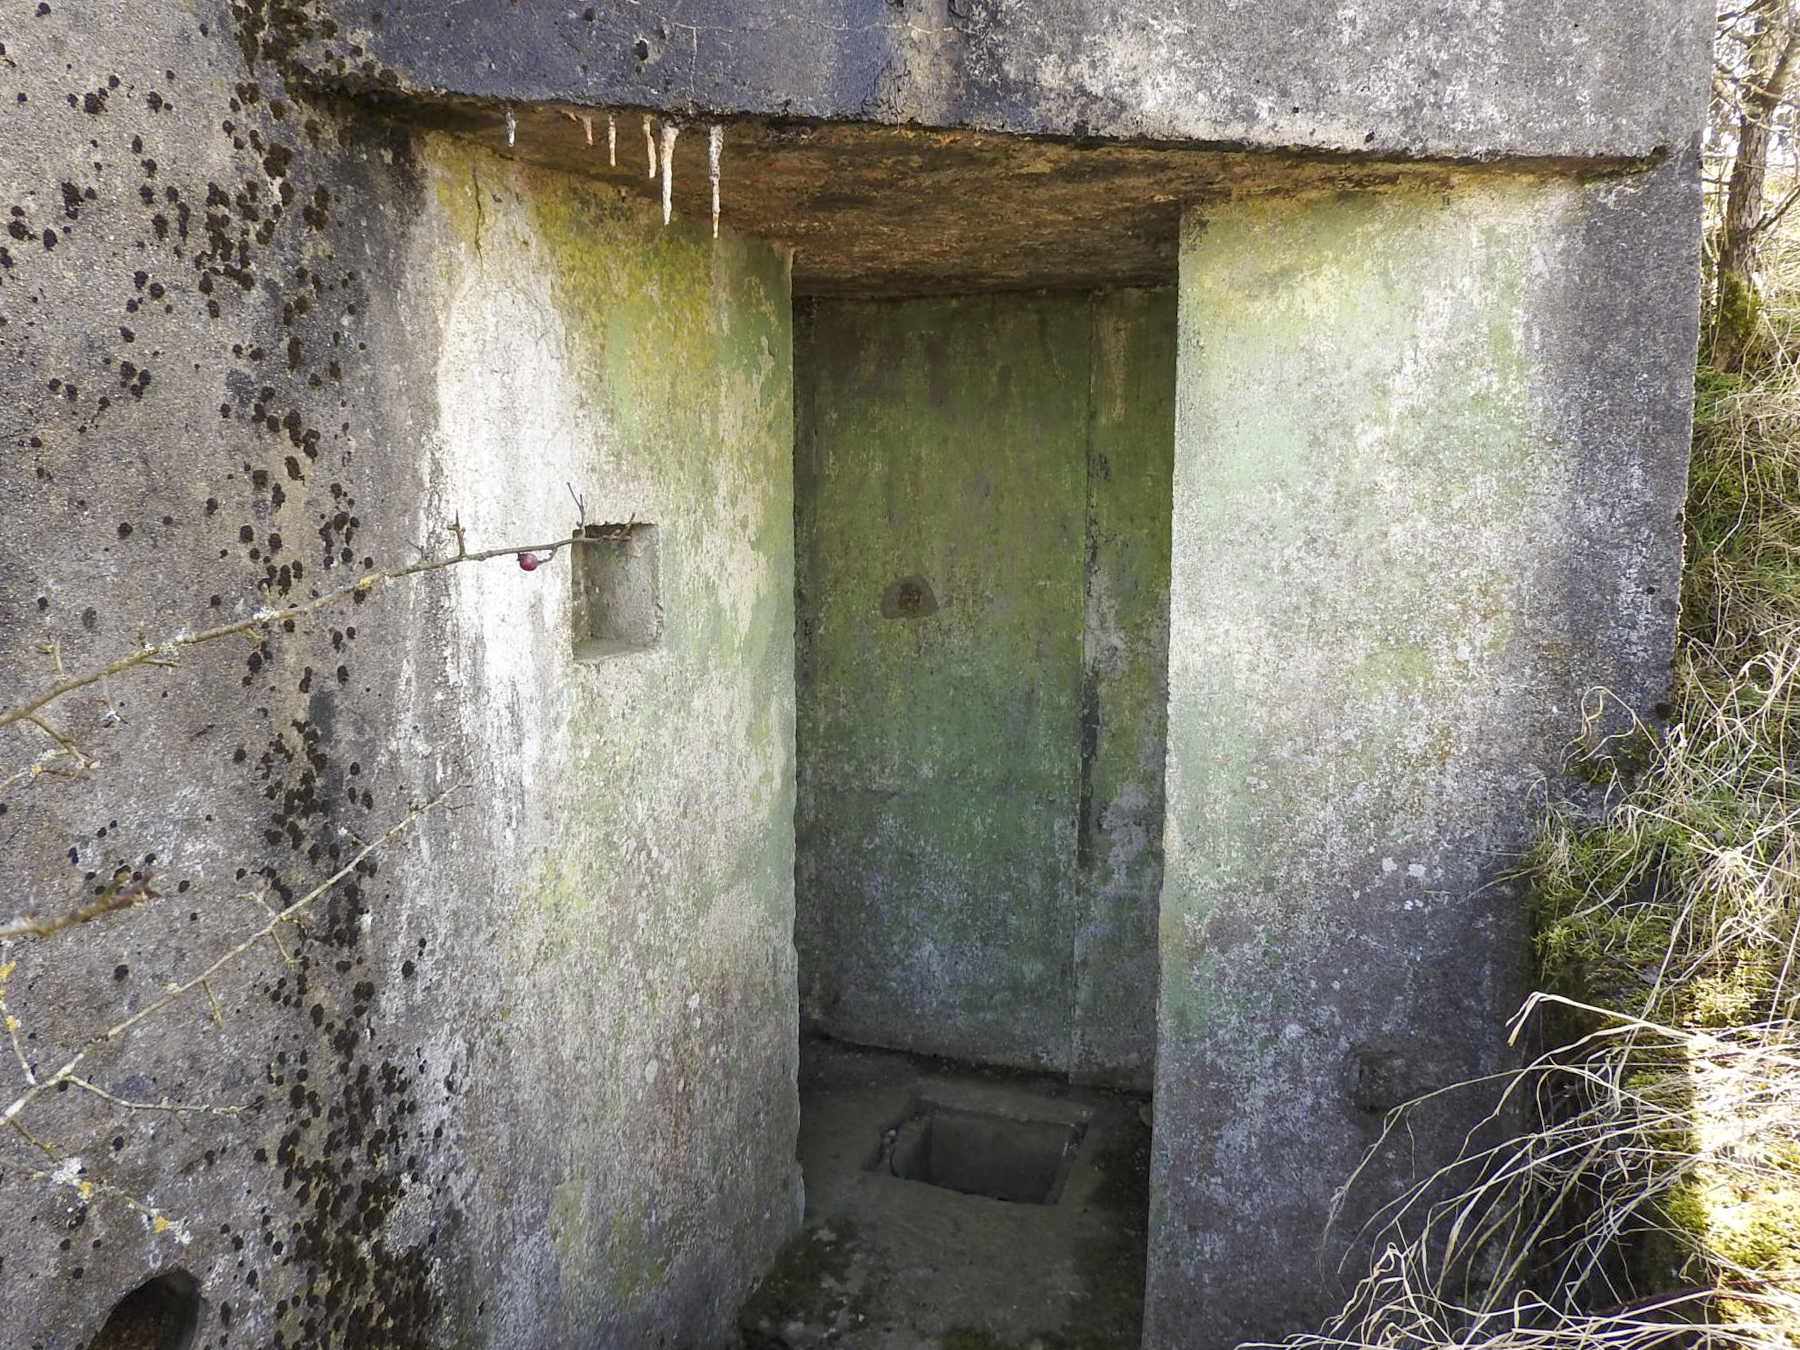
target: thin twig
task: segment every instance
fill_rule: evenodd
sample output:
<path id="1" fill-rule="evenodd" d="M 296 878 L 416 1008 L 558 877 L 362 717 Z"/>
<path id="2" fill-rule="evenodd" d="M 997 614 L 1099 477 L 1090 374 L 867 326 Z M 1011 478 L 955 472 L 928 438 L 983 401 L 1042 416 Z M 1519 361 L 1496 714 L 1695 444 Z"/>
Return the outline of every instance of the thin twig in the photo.
<path id="1" fill-rule="evenodd" d="M 277 913 L 268 923 L 221 955 L 196 976 L 169 988 L 165 994 L 91 1039 L 58 1070 L 37 1082 L 0 1112 L 0 1121 L 11 1122 L 46 1091 L 72 1079 L 76 1071 L 96 1049 L 114 1040 L 198 988 L 256 944 L 272 935 L 280 924 L 292 918 L 353 873 L 366 858 L 401 833 L 463 786 L 460 782 L 424 804 L 411 809 L 406 816 L 356 853 L 354 857 L 312 890 Z"/>
<path id="2" fill-rule="evenodd" d="M 552 557 L 569 540 L 563 538 L 552 543 L 497 548 L 470 553 L 462 550 L 461 526 L 454 527 L 459 546 L 458 555 L 365 573 L 354 583 L 302 603 L 274 609 L 262 609 L 244 619 L 195 632 L 182 631 L 153 642 L 145 642 L 131 652 L 99 668 L 79 675 L 60 678 L 44 691 L 0 713 L 0 729 L 33 716 L 39 709 L 71 693 L 143 664 L 170 664 L 181 649 L 301 618 L 357 596 L 366 596 L 380 583 L 458 565 L 525 553 L 539 554 L 541 558 Z"/>
<path id="3" fill-rule="evenodd" d="M 25 916 L 0 926 L 0 941 L 28 937 L 45 938 L 73 927 L 132 906 L 144 900 L 159 898 L 159 893 L 152 889 L 147 876 L 133 876 L 129 871 L 121 870 L 93 900 L 80 908 L 49 919 Z"/>
<path id="4" fill-rule="evenodd" d="M 166 1098 L 157 1102 L 138 1101 L 120 1097 L 79 1076 L 70 1075 L 66 1080 L 70 1085 L 88 1092 L 122 1109 L 134 1111 L 152 1111 L 179 1114 L 183 1113 L 234 1116 L 243 1114 L 250 1106 L 218 1106 L 207 1104 L 189 1104 L 172 1102 Z"/>

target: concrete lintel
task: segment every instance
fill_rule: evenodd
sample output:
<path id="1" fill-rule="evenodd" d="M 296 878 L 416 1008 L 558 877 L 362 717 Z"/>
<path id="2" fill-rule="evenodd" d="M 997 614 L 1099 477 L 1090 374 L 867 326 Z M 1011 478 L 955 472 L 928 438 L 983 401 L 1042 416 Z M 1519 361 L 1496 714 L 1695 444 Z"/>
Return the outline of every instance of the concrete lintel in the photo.
<path id="1" fill-rule="evenodd" d="M 755 0 L 671 0 L 641 5 L 503 0 L 313 0 L 281 7 L 253 35 L 319 79 L 345 88 L 430 99 L 448 94 L 515 102 L 631 106 L 692 115 L 737 113 L 1260 149 L 1320 150 L 1397 157 L 1639 158 L 1690 142 L 1703 117 L 1711 24 L 1702 7 L 1676 0 L 1377 0 L 1328 7 L 1313 0 L 1123 0 L 793 0 L 777 9 Z"/>

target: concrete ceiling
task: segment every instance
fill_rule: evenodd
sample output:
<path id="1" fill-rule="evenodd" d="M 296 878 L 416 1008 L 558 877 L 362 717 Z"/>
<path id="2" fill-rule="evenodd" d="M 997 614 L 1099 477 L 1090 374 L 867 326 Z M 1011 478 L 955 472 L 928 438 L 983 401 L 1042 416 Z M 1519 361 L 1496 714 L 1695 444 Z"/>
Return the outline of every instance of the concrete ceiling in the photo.
<path id="1" fill-rule="evenodd" d="M 991 290 L 1156 285 L 1174 281 L 1181 207 L 1250 194 L 1357 189 L 1403 181 L 1446 184 L 1472 173 L 1519 172 L 1520 166 L 1404 164 L 1357 159 L 1041 139 L 975 131 L 739 119 L 726 126 L 722 160 L 722 223 L 733 231 L 794 246 L 794 290 L 800 295 L 910 295 Z M 660 184 L 648 177 L 642 111 L 548 107 L 518 108 L 510 147 L 503 115 L 489 104 L 433 108 L 433 124 L 480 141 L 504 156 L 592 179 L 650 200 L 660 197 Z M 705 221 L 710 212 L 706 125 L 693 122 L 677 139 L 672 195 L 676 217 Z M 617 166 L 609 165 L 606 146 L 609 115 L 617 127 Z M 592 121 L 594 144 L 588 144 L 583 115 Z M 1537 172 L 1554 166 L 1533 160 Z"/>

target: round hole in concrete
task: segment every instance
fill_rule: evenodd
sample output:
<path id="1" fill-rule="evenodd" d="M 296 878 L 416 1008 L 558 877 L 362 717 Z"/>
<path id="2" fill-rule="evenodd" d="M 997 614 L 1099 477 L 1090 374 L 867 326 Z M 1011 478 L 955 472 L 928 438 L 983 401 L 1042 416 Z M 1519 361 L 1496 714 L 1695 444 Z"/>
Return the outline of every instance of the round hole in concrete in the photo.
<path id="1" fill-rule="evenodd" d="M 190 1273 L 177 1269 L 152 1277 L 121 1298 L 96 1336 L 89 1343 L 88 1350 L 188 1350 L 197 1331 L 200 1311 L 199 1283 Z"/>

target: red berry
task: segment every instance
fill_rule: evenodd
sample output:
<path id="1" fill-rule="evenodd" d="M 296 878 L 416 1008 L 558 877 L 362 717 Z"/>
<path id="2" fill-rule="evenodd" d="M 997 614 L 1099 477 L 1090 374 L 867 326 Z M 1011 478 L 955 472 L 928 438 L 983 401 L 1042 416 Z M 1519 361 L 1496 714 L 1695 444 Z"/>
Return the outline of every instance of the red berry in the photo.
<path id="1" fill-rule="evenodd" d="M 529 572 L 535 570 L 539 565 L 540 560 L 533 552 L 523 552 L 518 555 L 519 566 L 523 570 Z"/>

